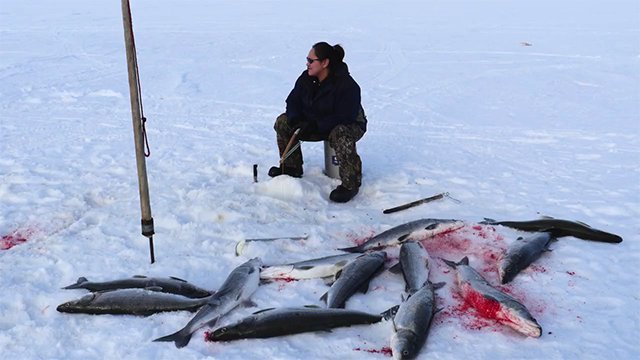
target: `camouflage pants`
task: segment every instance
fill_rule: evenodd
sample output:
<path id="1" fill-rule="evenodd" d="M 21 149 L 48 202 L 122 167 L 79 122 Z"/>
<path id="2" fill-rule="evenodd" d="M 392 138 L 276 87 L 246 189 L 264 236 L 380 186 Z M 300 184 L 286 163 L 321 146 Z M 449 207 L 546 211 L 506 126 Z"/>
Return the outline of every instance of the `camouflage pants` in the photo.
<path id="1" fill-rule="evenodd" d="M 331 147 L 335 150 L 337 159 L 339 162 L 339 172 L 341 181 L 343 186 L 349 189 L 359 188 L 361 184 L 362 172 L 362 163 L 356 149 L 356 142 L 364 136 L 364 131 L 356 123 L 348 125 L 338 125 L 331 131 L 327 139 L 319 138 L 315 138 L 309 141 L 317 141 L 328 140 Z M 291 137 L 295 129 L 288 125 L 286 113 L 278 116 L 274 125 L 280 156 L 282 156 Z M 303 160 L 302 152 L 299 147 L 294 153 L 285 160 L 284 166 L 302 170 Z"/>

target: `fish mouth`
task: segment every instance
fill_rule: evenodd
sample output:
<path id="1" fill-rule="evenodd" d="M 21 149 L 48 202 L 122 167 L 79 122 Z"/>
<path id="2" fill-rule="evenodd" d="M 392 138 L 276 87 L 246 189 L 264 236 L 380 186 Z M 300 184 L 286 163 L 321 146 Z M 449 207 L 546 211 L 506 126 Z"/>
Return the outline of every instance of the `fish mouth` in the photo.
<path id="1" fill-rule="evenodd" d="M 507 311 L 503 314 L 507 317 L 507 325 L 511 327 L 515 330 L 527 336 L 536 338 L 540 337 L 542 333 L 542 329 L 535 319 L 529 316 L 523 317 L 523 315 L 516 312 L 511 311 Z"/>
<path id="2" fill-rule="evenodd" d="M 441 235 L 450 233 L 460 229 L 464 227 L 465 223 L 461 221 L 457 220 L 452 220 L 448 222 L 443 222 L 435 224 L 431 227 L 429 227 L 420 232 L 420 237 L 424 238 L 428 238 L 433 237 L 437 235 Z"/>

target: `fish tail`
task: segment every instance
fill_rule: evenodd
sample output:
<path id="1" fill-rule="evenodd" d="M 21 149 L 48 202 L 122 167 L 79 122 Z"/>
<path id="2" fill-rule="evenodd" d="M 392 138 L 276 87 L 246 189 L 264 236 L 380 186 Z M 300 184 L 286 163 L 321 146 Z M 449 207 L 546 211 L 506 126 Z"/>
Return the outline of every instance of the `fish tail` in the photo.
<path id="1" fill-rule="evenodd" d="M 468 257 L 466 256 L 463 258 L 458 262 L 451 261 L 443 258 L 439 258 L 446 264 L 455 269 L 458 265 L 468 265 L 469 263 Z"/>
<path id="2" fill-rule="evenodd" d="M 86 282 L 88 282 L 88 279 L 84 277 L 79 277 L 76 283 L 70 285 L 62 288 L 63 289 L 73 289 L 82 288 L 82 285 Z"/>
<path id="3" fill-rule="evenodd" d="M 181 330 L 175 333 L 155 339 L 154 342 L 169 342 L 173 341 L 178 349 L 179 348 L 185 347 L 189 342 L 192 336 L 192 332 L 185 331 L 185 329 L 181 329 Z"/>
<path id="4" fill-rule="evenodd" d="M 336 250 L 338 250 L 351 253 L 356 253 L 363 252 L 363 249 L 359 246 L 353 246 L 355 247 L 340 248 Z"/>

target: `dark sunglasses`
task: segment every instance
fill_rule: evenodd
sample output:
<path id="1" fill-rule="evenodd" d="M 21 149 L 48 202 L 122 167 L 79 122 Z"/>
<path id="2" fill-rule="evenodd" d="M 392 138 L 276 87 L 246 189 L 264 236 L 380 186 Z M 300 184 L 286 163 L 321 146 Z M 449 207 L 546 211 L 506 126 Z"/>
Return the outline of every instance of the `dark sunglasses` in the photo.
<path id="1" fill-rule="evenodd" d="M 306 60 L 308 64 L 312 64 L 315 61 L 320 61 L 322 60 L 318 58 L 314 59 L 307 57 Z"/>

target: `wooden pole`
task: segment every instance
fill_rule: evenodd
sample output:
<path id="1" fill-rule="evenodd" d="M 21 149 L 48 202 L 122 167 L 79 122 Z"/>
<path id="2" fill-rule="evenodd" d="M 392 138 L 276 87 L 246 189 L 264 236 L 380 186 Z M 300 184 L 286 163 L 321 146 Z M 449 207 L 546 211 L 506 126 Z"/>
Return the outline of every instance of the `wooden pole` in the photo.
<path id="1" fill-rule="evenodd" d="M 142 235 L 149 238 L 151 264 L 155 262 L 153 243 L 153 235 L 154 233 L 153 220 L 151 213 L 144 147 L 144 138 L 142 126 L 142 117 L 141 96 L 139 86 L 139 81 L 137 67 L 137 61 L 130 8 L 128 0 L 122 0 L 122 8 L 126 56 L 127 63 L 133 127 L 135 147 L 141 214 Z"/>

